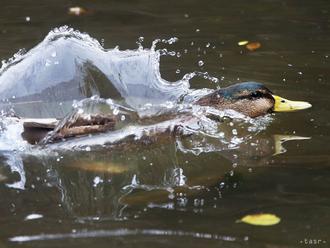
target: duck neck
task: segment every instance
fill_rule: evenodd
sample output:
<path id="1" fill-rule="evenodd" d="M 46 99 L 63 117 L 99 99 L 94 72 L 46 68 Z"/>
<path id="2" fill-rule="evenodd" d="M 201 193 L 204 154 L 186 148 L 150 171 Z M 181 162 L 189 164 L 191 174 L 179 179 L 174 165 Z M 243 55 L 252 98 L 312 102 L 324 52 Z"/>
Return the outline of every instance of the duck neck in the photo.
<path id="1" fill-rule="evenodd" d="M 218 90 L 216 90 L 202 97 L 198 100 L 197 99 L 196 104 L 203 106 L 221 106 L 226 104 L 225 94 L 224 93 L 222 89 Z"/>

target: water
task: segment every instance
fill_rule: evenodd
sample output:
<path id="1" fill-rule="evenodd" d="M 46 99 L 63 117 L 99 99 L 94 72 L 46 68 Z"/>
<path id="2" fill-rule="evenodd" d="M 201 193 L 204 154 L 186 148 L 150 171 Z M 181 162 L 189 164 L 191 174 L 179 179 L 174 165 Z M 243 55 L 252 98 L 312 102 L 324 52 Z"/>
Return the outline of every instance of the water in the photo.
<path id="1" fill-rule="evenodd" d="M 138 3 L 104 1 L 71 3 L 64 1 L 41 3 L 26 0 L 24 7 L 18 0 L 2 5 L 0 50 L 1 58 L 7 60 L 21 48 L 27 48 L 1 69 L 0 84 L 14 84 L 12 91 L 4 92 L 9 87 L 1 87 L 2 109 L 31 117 L 62 117 L 71 110 L 74 98 L 77 111 L 82 107 L 81 99 L 98 93 L 104 99 L 110 98 L 114 101 L 91 98 L 92 104 L 82 110 L 86 112 L 104 109 L 117 113 L 123 124 L 114 133 L 78 139 L 42 148 L 30 145 L 19 138 L 20 124 L 8 119 L 2 119 L 0 181 L 1 199 L 1 241 L 4 246 L 42 247 L 132 246 L 141 247 L 147 245 L 186 247 L 216 246 L 235 247 L 299 247 L 309 240 L 321 240 L 319 246 L 327 247 L 329 243 L 329 153 L 328 142 L 329 116 L 327 95 L 329 91 L 328 78 L 329 5 L 326 1 L 286 2 L 268 1 L 248 2 L 198 1 L 168 2 L 143 1 Z M 205 117 L 205 113 L 229 115 L 234 113 L 218 113 L 213 109 L 195 108 L 188 103 L 206 91 L 202 88 L 213 89 L 244 81 L 263 82 L 276 94 L 289 98 L 310 101 L 314 108 L 302 112 L 277 114 L 254 120 L 241 117 L 234 121 L 226 120 L 220 125 Z M 195 134 L 186 138 L 161 135 L 153 143 L 147 138 L 156 123 L 136 123 L 137 117 L 158 114 L 163 111 L 186 111 L 200 117 L 200 124 L 192 123 L 186 130 Z M 271 212 L 282 218 L 281 224 L 272 227 L 255 227 L 235 222 L 248 213 Z M 262 47 L 252 53 L 237 45 L 240 40 L 260 41 Z M 84 16 L 71 16 L 66 13 L 69 6 L 78 4 L 91 11 Z M 53 30 L 67 24 L 82 32 L 75 32 L 65 28 Z M 50 90 L 51 95 L 35 94 L 44 89 Z M 164 119 L 162 123 L 165 129 L 173 123 Z M 183 94 L 187 102 L 175 103 Z M 152 46 L 157 39 L 164 40 Z"/>

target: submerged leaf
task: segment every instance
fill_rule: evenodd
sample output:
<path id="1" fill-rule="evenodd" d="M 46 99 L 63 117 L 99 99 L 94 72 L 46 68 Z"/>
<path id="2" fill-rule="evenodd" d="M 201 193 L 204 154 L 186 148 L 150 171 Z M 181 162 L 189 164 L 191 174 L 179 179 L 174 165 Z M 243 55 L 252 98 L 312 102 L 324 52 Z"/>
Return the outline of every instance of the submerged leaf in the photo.
<path id="1" fill-rule="evenodd" d="M 243 217 L 240 221 L 251 225 L 269 226 L 278 224 L 279 223 L 281 219 L 275 215 L 273 214 L 254 214 L 252 215 L 247 215 Z"/>
<path id="2" fill-rule="evenodd" d="M 117 174 L 121 174 L 126 172 L 130 170 L 129 166 L 121 164 L 118 164 L 110 162 L 104 162 L 100 161 L 90 162 L 91 161 L 83 162 L 81 162 L 83 161 L 71 164 L 70 163 L 70 167 L 72 167 L 83 170 L 92 172 L 101 173 Z"/>
<path id="3" fill-rule="evenodd" d="M 247 44 L 246 47 L 248 50 L 253 51 L 254 51 L 260 48 L 261 47 L 261 43 L 257 42 L 254 42 Z"/>

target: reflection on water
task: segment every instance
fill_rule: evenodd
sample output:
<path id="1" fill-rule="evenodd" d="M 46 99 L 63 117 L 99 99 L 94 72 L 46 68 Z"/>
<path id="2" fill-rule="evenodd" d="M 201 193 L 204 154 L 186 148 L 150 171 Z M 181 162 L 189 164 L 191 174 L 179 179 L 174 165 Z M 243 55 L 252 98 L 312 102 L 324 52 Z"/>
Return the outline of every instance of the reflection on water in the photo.
<path id="1" fill-rule="evenodd" d="M 67 16 L 67 0 L 44 4 L 28 0 L 25 7 L 14 0 L 1 7 L 0 36 L 0 53 L 3 60 L 11 57 L 19 48 L 28 48 L 2 64 L 0 75 L 1 119 L 0 150 L 1 234 L 1 241 L 11 246 L 50 247 L 64 246 L 73 247 L 143 246 L 148 245 L 183 247 L 221 246 L 232 247 L 294 247 L 304 244 L 305 240 L 320 239 L 325 248 L 328 243 L 329 184 L 328 111 L 329 77 L 327 48 L 329 36 L 328 14 L 329 4 L 323 1 L 303 2 L 271 2 L 260 1 L 252 3 L 241 1 L 231 3 L 206 1 L 160 2 L 147 0 L 137 3 L 103 1 L 78 3 L 92 12 L 84 16 Z M 251 120 L 231 112 L 218 112 L 213 109 L 191 106 L 191 102 L 212 89 L 239 81 L 262 81 L 275 92 L 291 98 L 304 99 L 313 103 L 314 108 L 300 113 L 273 115 Z M 78 112 L 106 111 L 117 116 L 121 121 L 114 132 L 75 139 L 40 147 L 28 144 L 21 138 L 22 124 L 14 118 L 4 117 L 15 114 L 30 117 L 63 117 L 73 109 Z M 246 214 L 261 212 L 273 213 L 282 218 L 281 224 L 268 228 L 252 227 L 235 221 Z M 184 136 L 169 135 L 167 131 L 173 126 L 173 112 L 177 122 L 182 121 L 177 113 L 189 114 L 195 117 L 193 122 L 183 122 Z M 237 42 L 245 39 L 261 42 L 261 48 L 253 52 L 237 46 Z M 86 32 L 82 33 L 66 27 L 52 29 L 67 24 Z M 118 45 L 120 49 L 106 49 Z M 148 118 L 156 114 L 158 118 Z"/>

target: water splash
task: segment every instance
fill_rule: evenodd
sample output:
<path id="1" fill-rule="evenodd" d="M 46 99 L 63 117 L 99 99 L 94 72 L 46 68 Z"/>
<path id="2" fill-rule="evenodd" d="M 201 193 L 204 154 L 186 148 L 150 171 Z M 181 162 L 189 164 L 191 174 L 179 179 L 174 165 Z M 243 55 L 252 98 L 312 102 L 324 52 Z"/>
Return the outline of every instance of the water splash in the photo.
<path id="1" fill-rule="evenodd" d="M 0 153 L 5 152 L 11 152 L 15 151 L 20 152 L 26 150 L 29 145 L 26 141 L 22 139 L 21 134 L 22 134 L 24 130 L 22 122 L 18 121 L 20 119 L 8 117 L 10 118 L 3 117 L 0 117 Z"/>
<path id="2" fill-rule="evenodd" d="M 10 168 L 12 173 L 18 173 L 19 175 L 19 180 L 15 182 L 11 183 L 7 183 L 6 186 L 10 188 L 24 190 L 25 188 L 26 178 L 23 161 L 20 155 L 14 152 L 6 152 L 1 154 L 7 159 L 7 164 Z"/>
<path id="3" fill-rule="evenodd" d="M 57 116 L 62 117 L 69 112 L 73 99 L 78 100 L 95 95 L 120 101 L 137 110 L 145 104 L 156 104 L 168 101 L 174 101 L 181 95 L 189 91 L 189 83 L 185 80 L 180 80 L 176 82 L 169 82 L 161 78 L 159 70 L 160 52 L 153 49 L 143 49 L 120 51 L 116 48 L 107 50 L 102 47 L 99 42 L 88 35 L 64 26 L 50 32 L 41 43 L 26 53 L 19 53 L 3 64 L 0 70 L 0 102 L 5 103 L 1 106 L 4 110 L 11 106 L 20 116 L 35 117 Z M 12 104 L 6 104 L 7 100 Z"/>
<path id="4" fill-rule="evenodd" d="M 182 133 L 200 135 L 207 138 L 202 143 L 198 141 L 192 142 L 193 146 L 187 147 L 180 145 L 183 151 L 202 152 L 236 148 L 249 136 L 260 131 L 271 120 L 256 121 L 232 111 L 219 111 L 210 107 L 195 106 L 192 103 L 211 90 L 206 89 L 196 90 L 190 90 L 190 80 L 195 77 L 202 77 L 215 83 L 220 82 L 217 78 L 210 75 L 206 72 L 194 72 L 184 75 L 182 79 L 175 82 L 170 82 L 162 79 L 159 69 L 160 57 L 174 55 L 165 49 L 155 50 L 158 43 L 172 44 L 178 40 L 175 36 L 168 40 L 155 40 L 150 48 L 142 48 L 143 36 L 137 40 L 138 48 L 134 50 L 105 49 L 98 41 L 85 34 L 65 26 L 52 30 L 42 42 L 28 52 L 22 51 L 16 54 L 1 66 L 0 73 L 0 108 L 5 112 L 14 111 L 17 115 L 27 117 L 55 117 L 62 118 L 71 112 L 71 116 L 79 114 L 89 115 L 98 111 L 107 111 L 118 117 L 119 127 L 113 132 L 68 141 L 51 147 L 58 149 L 84 149 L 93 145 L 102 147 L 131 137 L 135 140 L 162 132 L 168 132 L 180 126 Z M 22 129 L 3 123 L 7 131 L 1 133 L 0 147 L 7 146 L 6 139 L 6 133 L 14 131 L 19 144 L 10 144 L 15 149 L 27 147 L 18 134 Z M 151 123 L 138 122 L 138 119 L 153 116 L 175 116 L 179 114 L 191 116 L 193 120 L 189 119 L 171 118 Z M 235 128 L 226 122 L 219 123 L 216 119 L 224 119 L 226 116 L 235 120 Z M 215 140 L 220 145 L 213 145 Z"/>

